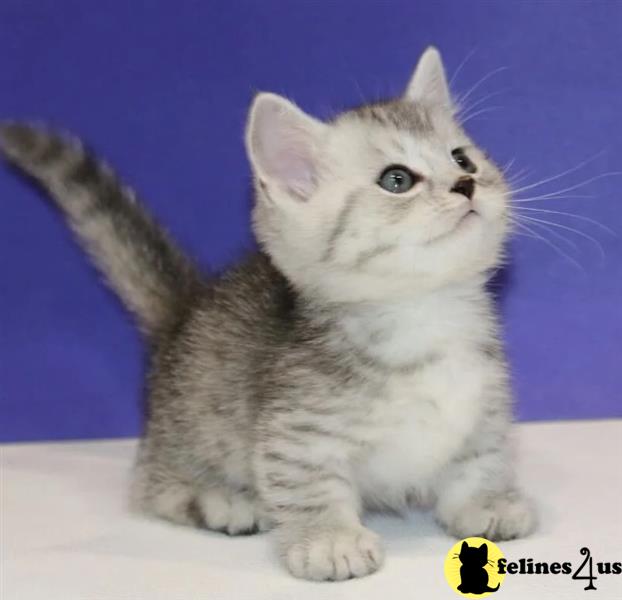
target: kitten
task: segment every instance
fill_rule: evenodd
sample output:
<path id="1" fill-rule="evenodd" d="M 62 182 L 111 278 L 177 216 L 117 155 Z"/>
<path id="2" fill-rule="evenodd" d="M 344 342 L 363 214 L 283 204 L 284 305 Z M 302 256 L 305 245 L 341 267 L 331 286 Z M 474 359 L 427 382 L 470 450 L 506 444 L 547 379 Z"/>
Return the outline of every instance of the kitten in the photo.
<path id="1" fill-rule="evenodd" d="M 511 409 L 507 375 L 493 304 L 484 287 L 491 271 L 501 262 L 508 225 L 508 190 L 501 172 L 467 136 L 456 121 L 439 52 L 431 47 L 423 54 L 404 96 L 395 100 L 363 106 L 325 122 L 314 119 L 280 96 L 261 92 L 252 103 L 245 139 L 255 178 L 254 229 L 262 250 L 218 279 L 205 278 L 107 168 L 85 152 L 79 144 L 31 125 L 7 124 L 1 128 L 1 146 L 6 158 L 48 190 L 83 246 L 136 318 L 150 349 L 148 421 L 140 445 L 131 497 L 135 509 L 175 522 L 239 535 L 273 527 L 281 557 L 294 576 L 318 580 L 337 580 L 367 575 L 382 566 L 383 551 L 379 537 L 360 523 L 364 508 L 402 510 L 423 497 L 433 505 L 437 519 L 452 535 L 508 539 L 528 534 L 535 525 L 531 506 L 516 489 L 509 440 Z"/>

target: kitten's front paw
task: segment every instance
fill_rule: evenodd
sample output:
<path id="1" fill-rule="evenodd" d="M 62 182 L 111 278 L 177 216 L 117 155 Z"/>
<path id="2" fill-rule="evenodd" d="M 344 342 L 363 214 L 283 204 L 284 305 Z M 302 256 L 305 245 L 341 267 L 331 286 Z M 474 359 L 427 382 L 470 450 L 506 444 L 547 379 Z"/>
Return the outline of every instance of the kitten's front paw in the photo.
<path id="1" fill-rule="evenodd" d="M 441 522 L 449 533 L 460 539 L 475 536 L 493 540 L 508 540 L 523 537 L 531 533 L 536 528 L 536 513 L 531 503 L 517 492 L 508 492 L 497 496 L 481 498 L 472 501 L 462 508 L 459 513 L 449 519 L 440 517 Z"/>
<path id="2" fill-rule="evenodd" d="M 379 569 L 384 559 L 384 553 L 378 536 L 364 527 L 353 529 L 337 529 L 333 531 L 320 530 L 316 533 L 310 531 L 304 539 L 294 543 L 285 549 L 285 560 L 288 568 L 293 575 L 300 578 L 315 580 L 341 580 L 368 575 Z"/>

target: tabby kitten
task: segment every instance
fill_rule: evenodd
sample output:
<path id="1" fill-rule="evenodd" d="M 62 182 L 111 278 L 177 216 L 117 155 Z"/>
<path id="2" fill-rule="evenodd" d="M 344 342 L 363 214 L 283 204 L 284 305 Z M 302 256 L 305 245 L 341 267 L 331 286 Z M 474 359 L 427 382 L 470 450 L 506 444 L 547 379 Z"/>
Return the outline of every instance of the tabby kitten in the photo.
<path id="1" fill-rule="evenodd" d="M 383 550 L 379 537 L 360 523 L 363 509 L 402 510 L 423 500 L 433 507 L 439 523 L 452 535 L 508 539 L 528 534 L 534 527 L 534 512 L 516 487 L 509 442 L 511 407 L 507 374 L 493 304 L 484 287 L 491 272 L 500 262 L 508 229 L 508 190 L 501 172 L 467 136 L 457 121 L 439 53 L 432 47 L 423 54 L 405 94 L 396 100 L 366 105 L 321 123 L 280 96 L 261 92 L 252 102 L 245 140 L 255 180 L 254 230 L 262 250 L 216 280 L 203 276 L 105 165 L 92 158 L 78 143 L 28 124 L 4 124 L 0 145 L 7 159 L 47 189 L 88 253 L 136 318 L 150 349 L 148 421 L 139 448 L 131 497 L 137 510 L 178 523 L 240 535 L 273 527 L 280 554 L 293 576 L 317 580 L 338 580 L 370 574 L 382 566 Z"/>

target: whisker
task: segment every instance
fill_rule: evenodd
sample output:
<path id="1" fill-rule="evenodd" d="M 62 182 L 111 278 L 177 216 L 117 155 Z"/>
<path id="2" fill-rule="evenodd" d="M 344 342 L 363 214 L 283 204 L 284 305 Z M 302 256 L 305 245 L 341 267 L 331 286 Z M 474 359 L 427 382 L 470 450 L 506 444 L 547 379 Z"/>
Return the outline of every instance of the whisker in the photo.
<path id="1" fill-rule="evenodd" d="M 461 95 L 457 103 L 460 106 L 464 104 L 464 103 L 477 88 L 486 81 L 493 76 L 498 73 L 508 69 L 508 66 L 502 66 L 490 72 L 474 84 L 465 94 Z"/>
<path id="2" fill-rule="evenodd" d="M 578 250 L 577 244 L 572 240 L 561 234 L 561 233 L 550 227 L 550 225 L 543 223 L 535 222 L 531 224 L 535 227 L 539 227 L 544 230 L 549 234 L 559 240 L 569 245 L 573 250 Z M 516 217 L 519 221 L 522 216 L 524 215 L 520 215 Z"/>
<path id="3" fill-rule="evenodd" d="M 515 230 L 514 232 L 517 236 L 528 237 L 526 238 L 537 239 L 541 239 L 536 236 L 532 234 L 518 231 Z M 517 223 L 513 223 L 513 225 L 520 225 Z"/>
<path id="4" fill-rule="evenodd" d="M 355 77 L 351 76 L 350 78 L 354 84 L 355 87 L 359 95 L 362 102 L 366 102 L 367 101 L 362 89 L 358 81 Z"/>
<path id="5" fill-rule="evenodd" d="M 460 119 L 460 123 L 463 125 L 474 118 L 480 115 L 497 110 L 503 108 L 500 106 L 490 106 L 492 107 L 487 107 L 469 114 Z"/>
<path id="6" fill-rule="evenodd" d="M 516 193 L 520 192 L 537 187 L 546 183 L 556 180 L 569 174 L 574 172 L 599 158 L 604 154 L 604 150 L 598 153 L 592 157 L 585 160 L 573 167 L 562 172 L 552 176 L 539 181 L 517 189 L 512 191 Z"/>
<path id="7" fill-rule="evenodd" d="M 519 207 L 521 206 L 512 208 L 515 210 L 524 211 L 532 211 L 536 212 L 545 213 L 557 214 L 574 218 L 588 222 L 593 224 L 601 228 L 612 235 L 617 235 L 615 231 L 600 222 L 588 217 L 569 212 L 529 207 Z"/>
<path id="8" fill-rule="evenodd" d="M 467 54 L 456 69 L 453 74 L 449 82 L 449 87 L 451 87 L 456 78 L 463 68 L 474 54 L 476 50 L 476 47 L 473 47 Z"/>
<path id="9" fill-rule="evenodd" d="M 604 259 L 605 255 L 604 249 L 598 240 L 591 236 L 581 231 L 571 227 L 550 221 L 534 218 L 536 217 L 529 217 L 525 215 L 520 215 L 520 219 L 526 219 L 532 222 L 536 222 L 543 223 L 569 231 L 586 239 L 592 242 L 599 250 L 602 259 Z"/>
<path id="10" fill-rule="evenodd" d="M 506 174 L 510 171 L 516 160 L 516 157 L 511 158 L 506 164 L 501 167 L 501 171 L 505 174 Z"/>
<path id="11" fill-rule="evenodd" d="M 533 196 L 525 198 L 514 198 L 511 193 L 507 193 L 509 194 L 504 194 L 507 198 L 508 196 L 512 197 L 512 202 L 517 203 L 533 202 L 538 201 L 549 200 L 576 199 L 589 199 L 596 197 L 592 194 L 581 194 L 563 195 L 555 193 L 550 193 L 537 196 Z"/>
<path id="12" fill-rule="evenodd" d="M 557 196 L 566 192 L 572 191 L 606 177 L 617 176 L 622 175 L 622 171 L 612 171 L 597 175 L 586 180 L 566 188 L 537 197 L 524 199 L 518 199 L 524 202 L 529 201 L 533 201 L 536 199 L 546 199 Z M 518 193 L 520 191 L 524 191 L 530 187 L 528 186 L 514 191 L 514 193 Z"/>
<path id="13" fill-rule="evenodd" d="M 580 271 L 585 272 L 584 268 L 572 257 L 561 249 L 555 244 L 546 238 L 540 235 L 532 229 L 525 224 L 514 221 L 513 223 L 517 226 L 525 229 L 533 235 L 537 239 L 543 242 L 552 248 L 561 256 L 568 260 L 570 263 L 575 265 Z"/>
<path id="14" fill-rule="evenodd" d="M 510 175 L 511 170 L 514 166 L 517 157 L 513 157 L 513 158 L 506 162 L 505 165 L 500 166 L 500 169 L 504 176 L 506 180 L 509 184 L 515 182 L 518 178 L 523 176 L 527 170 L 523 168 L 516 172 Z"/>
<path id="15" fill-rule="evenodd" d="M 506 180 L 510 187 L 514 184 L 516 184 L 520 181 L 524 180 L 528 176 L 530 175 L 530 169 L 523 168 L 518 171 L 510 177 L 506 177 Z M 511 196 L 512 192 L 510 191 L 509 193 L 503 195 Z"/>
<path id="16" fill-rule="evenodd" d="M 465 113 L 469 112 L 486 101 L 492 98 L 500 95 L 507 92 L 511 88 L 505 88 L 488 94 L 484 96 L 467 107 L 465 106 L 461 107 L 459 113 Z"/>

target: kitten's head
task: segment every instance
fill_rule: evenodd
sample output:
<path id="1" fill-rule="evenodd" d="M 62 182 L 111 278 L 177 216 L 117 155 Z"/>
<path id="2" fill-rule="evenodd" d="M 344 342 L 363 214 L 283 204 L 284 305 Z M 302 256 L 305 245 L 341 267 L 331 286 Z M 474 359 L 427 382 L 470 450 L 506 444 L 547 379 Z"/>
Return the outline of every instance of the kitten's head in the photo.
<path id="1" fill-rule="evenodd" d="M 254 226 L 258 241 L 295 286 L 328 300 L 343 301 L 402 300 L 427 290 L 479 277 L 499 263 L 508 226 L 507 187 L 499 170 L 471 140 L 457 122 L 440 55 L 433 47 L 423 54 L 404 95 L 396 100 L 368 105 L 341 114 L 328 123 L 314 119 L 280 96 L 263 93 L 257 96 L 251 108 L 246 138 L 247 148 L 255 176 L 257 199 L 254 211 Z"/>

